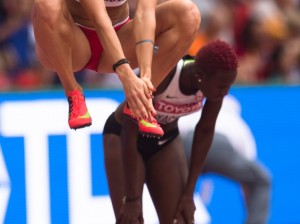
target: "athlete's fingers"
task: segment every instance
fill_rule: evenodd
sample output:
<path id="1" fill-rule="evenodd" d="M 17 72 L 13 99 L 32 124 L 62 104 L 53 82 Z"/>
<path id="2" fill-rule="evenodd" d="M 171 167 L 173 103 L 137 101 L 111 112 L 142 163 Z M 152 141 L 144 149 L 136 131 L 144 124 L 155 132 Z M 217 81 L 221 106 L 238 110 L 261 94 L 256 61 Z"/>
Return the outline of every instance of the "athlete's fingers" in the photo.
<path id="1" fill-rule="evenodd" d="M 116 224 L 121 224 L 122 217 L 122 213 L 118 215 L 116 222 Z"/>
<path id="2" fill-rule="evenodd" d="M 185 223 L 189 224 L 193 224 L 194 222 L 194 217 L 193 213 L 190 212 L 186 210 L 184 210 L 183 213 L 183 217 L 185 221 Z"/>
<path id="3" fill-rule="evenodd" d="M 139 223 L 140 224 L 144 224 L 144 222 L 143 215 L 141 214 L 138 219 Z"/>
<path id="4" fill-rule="evenodd" d="M 135 96 L 132 97 L 127 99 L 128 104 L 132 115 L 134 118 L 140 120 L 146 117 L 148 117 L 148 114 L 146 109 L 143 105 L 143 104 L 139 98 Z"/>
<path id="5" fill-rule="evenodd" d="M 143 102 L 143 103 L 145 107 L 146 111 L 147 114 L 145 118 L 149 120 L 151 120 L 154 115 L 155 117 L 156 113 L 156 112 L 153 105 L 152 100 L 153 99 L 146 99 L 148 100 Z"/>
<path id="6" fill-rule="evenodd" d="M 153 100 L 151 99 L 149 99 L 149 101 L 151 108 L 147 111 L 148 113 L 148 117 L 150 121 L 151 121 L 154 116 L 156 116 L 156 111 L 153 104 Z"/>
<path id="7" fill-rule="evenodd" d="M 144 95 L 139 98 L 141 102 L 143 107 L 139 109 L 143 110 L 142 111 L 144 117 L 142 118 L 147 119 L 151 119 L 153 113 L 156 113 L 152 103 L 152 93 L 147 95 L 147 91 L 144 91 Z"/>
<path id="8" fill-rule="evenodd" d="M 144 104 L 146 103 L 141 102 L 143 103 L 139 103 L 138 109 L 137 109 L 139 113 L 139 120 L 144 119 L 148 119 L 149 117 L 149 115 L 147 105 Z"/>
<path id="9" fill-rule="evenodd" d="M 152 91 L 148 90 L 150 89 L 145 88 L 144 91 L 145 96 L 147 96 L 146 102 L 144 99 L 145 98 L 141 98 L 142 101 L 143 99 L 143 104 L 145 107 L 148 113 L 148 119 L 152 118 L 151 117 L 156 115 L 156 111 L 155 110 L 152 102 L 153 96 Z M 150 81 L 149 84 L 150 82 L 152 86 L 152 84 Z"/>
<path id="10" fill-rule="evenodd" d="M 173 224 L 177 224 L 180 216 L 180 212 L 178 209 L 177 211 L 174 218 L 173 223 Z"/>
<path id="11" fill-rule="evenodd" d="M 147 98 L 151 98 L 152 97 L 152 93 L 156 91 L 156 90 L 149 78 L 142 78 L 142 79 L 146 85 L 146 95 L 149 97 Z"/>
<path id="12" fill-rule="evenodd" d="M 153 99 L 145 98 L 141 98 L 142 103 L 144 107 L 145 111 L 142 111 L 146 113 L 145 116 L 146 114 L 147 119 L 151 119 L 152 116 L 156 114 L 156 112 L 153 105 L 152 100 Z"/>

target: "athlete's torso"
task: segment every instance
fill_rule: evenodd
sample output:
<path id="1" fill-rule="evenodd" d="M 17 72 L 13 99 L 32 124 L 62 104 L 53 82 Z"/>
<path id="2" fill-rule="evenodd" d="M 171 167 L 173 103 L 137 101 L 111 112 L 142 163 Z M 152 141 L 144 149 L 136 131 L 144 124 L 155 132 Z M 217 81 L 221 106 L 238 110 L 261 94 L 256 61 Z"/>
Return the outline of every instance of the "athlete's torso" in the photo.
<path id="1" fill-rule="evenodd" d="M 126 2 L 128 0 L 104 0 L 106 8 L 107 7 L 115 7 L 120 6 Z M 76 0 L 74 1 L 80 2 L 80 0 Z"/>
<path id="2" fill-rule="evenodd" d="M 169 124 L 173 122 L 177 122 L 178 118 L 192 113 L 199 110 L 203 105 L 203 101 L 204 97 L 202 92 L 199 89 L 195 94 L 191 95 L 185 95 L 181 92 L 179 84 L 180 77 L 182 68 L 184 65 L 184 60 L 180 60 L 177 65 L 174 76 L 164 91 L 160 93 L 154 97 L 154 106 L 157 113 L 156 120 L 161 124 Z"/>
<path id="3" fill-rule="evenodd" d="M 129 14 L 129 7 L 127 3 L 127 0 L 102 0 L 105 2 L 106 10 L 111 20 L 113 25 L 121 22 L 128 18 Z M 94 26 L 88 15 L 85 11 L 80 2 L 81 1 L 73 0 L 66 0 L 68 8 L 75 22 L 82 25 L 86 27 L 94 28 Z"/>

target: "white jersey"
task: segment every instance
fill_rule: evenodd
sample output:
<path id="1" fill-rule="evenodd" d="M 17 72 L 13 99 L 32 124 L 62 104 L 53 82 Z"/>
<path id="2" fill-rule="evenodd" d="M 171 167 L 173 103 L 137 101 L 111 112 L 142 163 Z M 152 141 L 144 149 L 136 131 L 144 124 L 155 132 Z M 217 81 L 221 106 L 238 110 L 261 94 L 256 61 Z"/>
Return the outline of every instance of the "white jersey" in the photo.
<path id="1" fill-rule="evenodd" d="M 174 75 L 171 81 L 165 90 L 154 98 L 154 106 L 157 113 L 156 119 L 159 123 L 164 124 L 170 123 L 178 119 L 179 117 L 187 115 L 199 110 L 203 107 L 203 101 L 204 97 L 202 92 L 200 90 L 195 93 L 197 94 L 191 95 L 185 95 L 180 91 L 179 82 L 181 72 L 184 65 L 184 61 L 182 58 L 177 64 L 176 70 Z"/>
<path id="2" fill-rule="evenodd" d="M 116 7 L 121 5 L 125 3 L 127 0 L 104 0 L 106 8 L 107 7 Z M 76 0 L 74 1 L 80 2 L 80 0 Z"/>

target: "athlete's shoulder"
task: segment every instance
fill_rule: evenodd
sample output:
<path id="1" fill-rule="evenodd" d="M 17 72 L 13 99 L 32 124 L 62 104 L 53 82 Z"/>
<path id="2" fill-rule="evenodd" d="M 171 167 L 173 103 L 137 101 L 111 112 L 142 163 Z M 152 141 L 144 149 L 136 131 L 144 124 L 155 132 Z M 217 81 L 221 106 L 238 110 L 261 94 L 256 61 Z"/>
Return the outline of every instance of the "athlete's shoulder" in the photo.
<path id="1" fill-rule="evenodd" d="M 195 61 L 195 58 L 193 56 L 189 55 L 186 55 L 182 58 L 183 62 L 183 66 L 189 63 L 191 63 Z"/>
<path id="2" fill-rule="evenodd" d="M 181 58 L 185 61 L 190 60 L 194 61 L 195 59 L 196 58 L 188 54 L 186 55 L 185 55 Z"/>

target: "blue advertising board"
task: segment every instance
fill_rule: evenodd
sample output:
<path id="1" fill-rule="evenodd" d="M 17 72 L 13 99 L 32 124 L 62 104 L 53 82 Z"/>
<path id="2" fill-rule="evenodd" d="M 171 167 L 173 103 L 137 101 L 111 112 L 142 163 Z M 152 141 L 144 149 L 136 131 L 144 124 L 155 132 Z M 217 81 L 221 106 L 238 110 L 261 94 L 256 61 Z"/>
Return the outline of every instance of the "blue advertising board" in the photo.
<path id="1" fill-rule="evenodd" d="M 91 127 L 75 131 L 69 129 L 67 122 L 68 104 L 62 91 L 37 92 L 25 93 L 0 93 L 0 224 L 86 224 L 99 223 L 107 224 L 114 223 L 114 216 L 110 202 L 104 167 L 102 144 L 102 132 L 105 120 L 124 98 L 122 91 L 85 91 L 88 106 L 94 122 Z M 269 223 L 276 224 L 285 224 L 300 223 L 300 180 L 298 172 L 300 171 L 300 141 L 299 137 L 300 129 L 300 87 L 272 86 L 274 87 L 234 87 L 230 92 L 240 101 L 242 108 L 242 116 L 247 121 L 255 136 L 258 152 L 258 158 L 269 169 L 272 176 L 272 188 L 271 207 Z M 244 222 L 245 213 L 241 190 L 236 182 L 212 175 L 207 177 L 200 178 L 199 185 L 208 181 L 214 181 L 214 191 L 209 204 L 205 204 L 211 223 L 239 224 Z M 145 217 L 145 223 L 156 223 L 150 220 L 151 214 Z"/>

